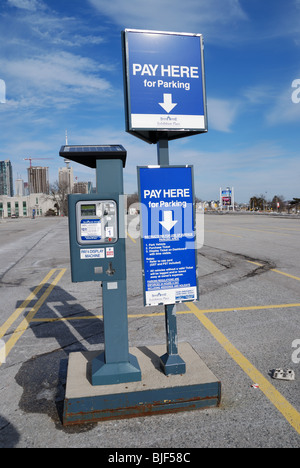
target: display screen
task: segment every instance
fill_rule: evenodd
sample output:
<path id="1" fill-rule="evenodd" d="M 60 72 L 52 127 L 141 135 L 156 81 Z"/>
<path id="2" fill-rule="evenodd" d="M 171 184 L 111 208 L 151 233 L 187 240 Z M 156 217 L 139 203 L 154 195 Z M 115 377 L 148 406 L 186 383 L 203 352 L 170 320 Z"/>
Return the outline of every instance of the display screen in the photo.
<path id="1" fill-rule="evenodd" d="M 96 216 L 96 205 L 94 204 L 91 204 L 87 205 L 81 205 L 81 215 L 82 217 L 89 216 Z"/>

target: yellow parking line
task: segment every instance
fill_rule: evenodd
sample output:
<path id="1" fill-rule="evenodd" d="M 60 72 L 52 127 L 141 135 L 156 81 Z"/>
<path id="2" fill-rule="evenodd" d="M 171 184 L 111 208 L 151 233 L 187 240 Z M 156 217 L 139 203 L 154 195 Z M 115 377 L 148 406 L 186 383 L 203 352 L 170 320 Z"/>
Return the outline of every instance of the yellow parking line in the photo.
<path id="1" fill-rule="evenodd" d="M 251 261 L 247 260 L 247 262 L 261 267 L 264 266 L 264 265 L 258 262 Z"/>
<path id="2" fill-rule="evenodd" d="M 257 383 L 264 394 L 285 418 L 294 429 L 300 434 L 300 414 L 276 389 L 232 344 L 204 314 L 211 312 L 219 312 L 245 310 L 253 310 L 279 308 L 300 307 L 300 304 L 281 304 L 261 306 L 253 306 L 234 308 L 213 309 L 201 310 L 197 308 L 195 304 L 191 303 L 185 303 L 190 311 L 180 311 L 176 314 L 182 314 L 193 313 L 205 327 L 215 338 L 254 383 Z M 48 318 L 35 319 L 34 316 L 44 301 L 41 297 L 41 304 L 36 304 L 31 313 L 30 322 L 45 321 L 54 322 L 60 320 L 64 320 L 101 319 L 102 315 L 92 316 L 83 316 L 47 319 Z M 165 314 L 164 313 L 140 314 L 131 314 L 127 317 L 149 317 L 162 316 Z M 49 295 L 51 291 L 47 290 L 45 294 Z M 30 323 L 28 321 L 26 329 Z M 25 329 L 20 332 L 25 332 Z"/>
<path id="3" fill-rule="evenodd" d="M 260 310 L 280 309 L 287 308 L 295 308 L 300 307 L 300 303 L 288 303 L 286 304 L 279 304 L 263 305 L 251 306 L 233 307 L 227 308 L 205 309 L 198 309 L 200 313 L 206 314 L 210 313 L 227 312 L 251 311 Z M 99 319 L 102 320 L 104 315 L 90 315 L 88 316 L 78 316 L 35 318 L 31 319 L 31 322 L 48 322 L 50 323 L 58 321 L 87 320 Z M 128 314 L 128 318 L 148 318 L 165 316 L 165 312 L 154 313 L 134 314 Z M 190 310 L 183 311 L 177 311 L 175 315 L 186 315 L 194 313 Z"/>
<path id="4" fill-rule="evenodd" d="M 35 318 L 31 319 L 31 322 L 50 322 L 76 320 L 84 320 L 103 319 L 103 315 L 92 315 L 88 316 L 71 316 L 65 317 L 43 318 Z M 128 314 L 128 318 L 136 318 L 164 316 L 166 314 L 163 312 L 159 313 L 141 314 Z M 177 314 L 191 314 L 191 311 L 180 311 L 182 312 L 177 312 Z"/>
<path id="5" fill-rule="evenodd" d="M 221 234 L 223 234 L 229 236 L 243 238 L 243 236 L 232 234 L 225 232 L 217 230 L 205 230 L 205 232 L 215 232 Z"/>
<path id="6" fill-rule="evenodd" d="M 300 414 L 276 389 L 243 355 L 220 331 L 193 303 L 188 303 L 187 305 L 194 314 L 203 325 L 214 337 L 227 352 L 231 357 L 249 377 L 253 382 L 258 384 L 260 388 L 265 395 L 280 412 L 295 430 L 300 434 Z"/>
<path id="7" fill-rule="evenodd" d="M 283 275 L 296 280 L 300 281 L 300 278 L 284 272 L 280 271 L 276 269 L 274 269 L 270 270 L 279 274 Z"/>
<path id="8" fill-rule="evenodd" d="M 300 281 L 300 278 L 296 276 L 286 273 L 276 269 L 269 270 L 277 273 L 288 277 L 296 280 Z M 247 260 L 247 262 L 261 267 L 265 265 L 262 264 L 257 262 Z"/>
<path id="9" fill-rule="evenodd" d="M 40 298 L 32 308 L 16 329 L 9 340 L 5 343 L 5 352 L 6 358 L 14 346 L 23 334 L 28 328 L 32 320 L 41 307 L 44 303 L 54 288 L 60 280 L 66 271 L 66 269 L 62 269 L 59 273 L 54 279 Z M 0 364 L 1 366 L 1 361 Z"/>
<path id="10" fill-rule="evenodd" d="M 47 283 L 51 276 L 55 273 L 56 269 L 52 269 L 40 283 L 34 290 L 27 298 L 14 312 L 8 319 L 0 328 L 0 339 L 4 336 L 7 331 L 11 326 L 18 318 L 26 308 L 27 308 L 31 301 L 35 299 L 38 293 L 45 284 L 46 283 Z"/>
<path id="11" fill-rule="evenodd" d="M 50 323 L 62 321 L 83 320 L 91 320 L 98 319 L 96 320 L 103 319 L 103 316 L 101 315 L 91 315 L 89 316 L 70 316 L 66 317 L 40 318 L 35 318 L 31 319 L 31 323 L 34 322 L 43 322 Z"/>
<path id="12" fill-rule="evenodd" d="M 275 232 L 273 229 L 256 229 L 252 228 L 236 227 L 236 229 L 243 230 L 259 232 L 265 232 L 270 234 L 274 234 L 282 236 L 290 236 L 294 234 L 284 233 L 278 233 L 276 228 Z"/>
<path id="13" fill-rule="evenodd" d="M 133 243 L 136 243 L 136 241 L 127 231 L 127 236 L 130 238 Z"/>
<path id="14" fill-rule="evenodd" d="M 199 308 L 199 312 L 204 313 L 224 312 L 228 312 L 233 311 L 231 312 L 240 311 L 262 310 L 274 309 L 289 308 L 291 308 L 300 307 L 300 303 L 291 303 L 287 304 L 274 304 L 268 305 L 248 306 L 236 307 L 226 308 L 206 309 L 200 310 Z"/>

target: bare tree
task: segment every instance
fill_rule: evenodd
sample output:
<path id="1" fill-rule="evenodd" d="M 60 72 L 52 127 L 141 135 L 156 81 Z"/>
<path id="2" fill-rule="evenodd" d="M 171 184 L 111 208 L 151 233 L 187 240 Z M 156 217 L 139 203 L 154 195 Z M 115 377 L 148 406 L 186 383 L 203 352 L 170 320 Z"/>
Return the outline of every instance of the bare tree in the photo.
<path id="1" fill-rule="evenodd" d="M 137 193 L 133 193 L 135 194 L 127 195 L 127 211 L 128 211 L 130 206 L 135 203 L 138 203 L 139 201 L 139 197 Z"/>
<path id="2" fill-rule="evenodd" d="M 273 211 L 281 211 L 283 210 L 285 206 L 284 197 L 281 195 L 275 195 L 271 203 L 271 207 Z"/>
<path id="3" fill-rule="evenodd" d="M 68 216 L 68 202 L 69 186 L 67 181 L 63 181 L 61 182 L 55 181 L 50 187 L 50 194 L 55 204 L 55 208 L 57 209 L 57 214 L 60 215 Z"/>
<path id="4" fill-rule="evenodd" d="M 266 204 L 266 200 L 264 196 L 262 195 L 260 196 L 255 196 L 251 197 L 249 202 L 250 208 L 250 209 L 254 211 L 259 210 L 263 211 L 265 208 Z"/>
<path id="5" fill-rule="evenodd" d="M 296 213 L 299 208 L 300 210 L 300 198 L 295 198 L 294 196 L 293 200 L 289 201 L 288 204 L 288 212 L 290 212 L 290 209 L 294 209 Z"/>

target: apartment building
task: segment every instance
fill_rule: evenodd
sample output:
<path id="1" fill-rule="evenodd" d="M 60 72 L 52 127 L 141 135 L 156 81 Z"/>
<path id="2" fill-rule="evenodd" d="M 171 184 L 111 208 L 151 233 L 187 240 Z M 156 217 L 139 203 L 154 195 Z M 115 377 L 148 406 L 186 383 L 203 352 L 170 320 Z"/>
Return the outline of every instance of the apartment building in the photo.
<path id="1" fill-rule="evenodd" d="M 0 195 L 13 196 L 14 193 L 13 188 L 13 175 L 12 166 L 10 160 L 6 159 L 8 160 L 2 161 L 0 161 Z"/>

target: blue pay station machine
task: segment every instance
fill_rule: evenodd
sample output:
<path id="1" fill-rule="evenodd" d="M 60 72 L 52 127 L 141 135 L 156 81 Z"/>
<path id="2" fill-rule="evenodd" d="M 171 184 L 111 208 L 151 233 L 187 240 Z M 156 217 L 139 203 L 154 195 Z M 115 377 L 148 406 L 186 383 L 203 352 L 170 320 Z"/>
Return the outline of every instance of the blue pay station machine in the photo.
<path id="1" fill-rule="evenodd" d="M 107 385 L 141 380 L 141 371 L 136 357 L 129 353 L 128 332 L 126 270 L 125 229 L 125 220 L 123 180 L 123 169 L 126 159 L 126 151 L 121 145 L 104 145 L 100 146 L 65 146 L 61 148 L 60 155 L 81 164 L 96 169 L 97 192 L 93 194 L 73 194 L 68 196 L 69 216 L 69 227 L 71 270 L 72 282 L 98 281 L 102 283 L 102 301 L 105 349 L 92 362 L 90 379 L 93 385 Z"/>
<path id="2" fill-rule="evenodd" d="M 73 282 L 97 281 L 114 281 L 126 279 L 126 270 L 125 257 L 123 253 L 125 250 L 125 241 L 124 236 L 120 237 L 119 228 L 119 209 L 123 215 L 123 206 L 119 206 L 119 194 L 107 194 L 106 196 L 94 194 L 75 194 L 69 197 L 69 228 L 71 263 L 71 274 Z"/>

